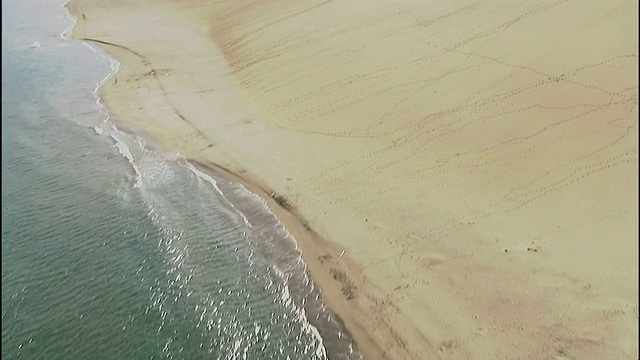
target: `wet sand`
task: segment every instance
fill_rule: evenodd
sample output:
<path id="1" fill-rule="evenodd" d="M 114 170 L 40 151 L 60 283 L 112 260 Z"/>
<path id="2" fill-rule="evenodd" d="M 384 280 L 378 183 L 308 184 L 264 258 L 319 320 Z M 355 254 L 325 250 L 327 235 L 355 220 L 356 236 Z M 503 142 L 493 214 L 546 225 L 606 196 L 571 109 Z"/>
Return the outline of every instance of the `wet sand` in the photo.
<path id="1" fill-rule="evenodd" d="M 297 240 L 310 271 L 328 305 L 340 315 L 367 358 L 414 359 L 542 359 L 634 358 L 638 356 L 638 4 L 630 1 L 588 3 L 562 1 L 421 3 L 417 2 L 276 1 L 252 2 L 121 0 L 107 4 L 94 0 L 72 0 L 68 7 L 79 19 L 73 36 L 95 42 L 124 63 L 122 69 L 100 92 L 109 110 L 123 126 L 145 134 L 167 150 L 178 151 L 241 182 L 266 199 Z"/>

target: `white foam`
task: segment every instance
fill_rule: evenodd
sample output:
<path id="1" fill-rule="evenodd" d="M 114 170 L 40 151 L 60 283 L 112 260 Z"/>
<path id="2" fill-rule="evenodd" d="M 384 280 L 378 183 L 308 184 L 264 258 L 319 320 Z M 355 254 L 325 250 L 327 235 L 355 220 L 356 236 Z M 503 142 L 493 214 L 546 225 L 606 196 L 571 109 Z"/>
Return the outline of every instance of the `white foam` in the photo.
<path id="1" fill-rule="evenodd" d="M 133 187 L 136 188 L 140 188 L 142 185 L 142 175 L 140 169 L 136 166 L 134 157 L 129 147 L 126 143 L 121 137 L 125 134 L 115 131 L 110 134 L 110 136 L 115 142 L 115 146 L 120 154 L 128 160 L 135 172 L 136 176 L 136 180 Z"/>
<path id="2" fill-rule="evenodd" d="M 123 140 L 119 138 L 119 137 L 116 133 L 112 133 L 114 134 L 111 134 L 111 138 L 115 140 L 115 146 L 118 150 L 120 154 L 127 158 L 130 163 L 134 163 L 134 158 L 127 144 L 125 144 Z"/>
<path id="3" fill-rule="evenodd" d="M 280 297 L 282 303 L 285 307 L 289 308 L 303 328 L 303 330 L 312 335 L 318 341 L 318 346 L 315 351 L 315 354 L 325 359 L 327 358 L 323 339 L 318 329 L 309 322 L 305 309 L 296 305 L 291 295 L 288 285 L 289 276 L 276 266 L 271 267 L 279 277 L 284 280 Z M 306 267 L 303 262 L 303 267 L 302 271 L 304 271 L 303 276 L 306 282 L 308 278 L 306 274 Z M 301 269 L 295 269 L 299 271 Z"/>
<path id="4" fill-rule="evenodd" d="M 282 236 L 292 241 L 296 249 L 298 249 L 297 243 L 292 235 L 275 215 L 271 210 L 266 200 L 260 196 L 254 193 L 249 190 L 243 185 L 239 183 L 235 183 L 235 187 L 234 191 L 235 195 L 250 199 L 261 207 L 263 211 L 267 212 L 275 219 L 276 223 L 276 227 Z"/>
<path id="5" fill-rule="evenodd" d="M 253 227 L 249 220 L 242 211 L 239 210 L 225 195 L 218 185 L 217 181 L 213 178 L 207 174 L 199 170 L 192 164 L 188 161 L 186 159 L 182 158 L 184 161 L 177 162 L 182 166 L 188 169 L 194 173 L 198 178 L 203 180 L 207 182 L 213 186 L 213 187 L 221 196 L 227 203 L 228 205 L 232 207 L 235 211 L 242 219 L 245 225 L 249 227 Z"/>

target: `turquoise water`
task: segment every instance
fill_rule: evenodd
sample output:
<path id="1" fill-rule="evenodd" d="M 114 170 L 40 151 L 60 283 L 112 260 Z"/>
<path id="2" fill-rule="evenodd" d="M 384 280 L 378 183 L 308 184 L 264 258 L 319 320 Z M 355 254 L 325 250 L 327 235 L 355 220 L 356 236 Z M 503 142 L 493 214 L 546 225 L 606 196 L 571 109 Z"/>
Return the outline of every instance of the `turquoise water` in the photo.
<path id="1" fill-rule="evenodd" d="M 2 359 L 360 359 L 338 319 L 324 306 L 316 288 L 309 279 L 293 239 L 269 211 L 263 201 L 239 186 L 195 167 L 179 155 L 147 151 L 142 140 L 117 131 L 95 96 L 96 84 L 111 74 L 118 65 L 84 43 L 65 39 L 64 32 L 72 24 L 61 4 L 53 0 L 3 1 L 2 68 Z"/>

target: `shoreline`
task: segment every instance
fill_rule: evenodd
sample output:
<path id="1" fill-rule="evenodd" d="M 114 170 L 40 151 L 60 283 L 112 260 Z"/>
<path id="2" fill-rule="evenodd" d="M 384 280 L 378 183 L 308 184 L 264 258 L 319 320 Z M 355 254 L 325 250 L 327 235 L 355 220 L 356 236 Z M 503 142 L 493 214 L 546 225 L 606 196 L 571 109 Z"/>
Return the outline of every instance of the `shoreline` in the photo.
<path id="1" fill-rule="evenodd" d="M 332 270 L 344 271 L 354 264 L 344 265 L 349 262 L 348 258 L 341 257 L 341 251 L 318 235 L 303 217 L 293 208 L 276 200 L 277 194 L 258 182 L 235 173 L 220 165 L 186 157 L 184 158 L 201 171 L 208 172 L 242 186 L 265 201 L 268 208 L 291 235 L 295 241 L 307 269 L 307 273 L 312 280 L 320 289 L 320 293 L 324 304 L 339 318 L 339 322 L 345 331 L 352 337 L 359 352 L 367 359 L 386 359 L 384 351 L 371 339 L 369 335 L 349 314 L 349 308 L 344 295 L 340 290 L 345 284 L 335 279 Z M 162 145 L 147 135 L 127 126 L 126 123 L 119 122 L 115 124 L 118 130 L 142 138 L 146 147 L 153 151 L 164 152 Z M 341 259 L 342 265 L 329 268 L 322 265 L 326 258 L 333 259 Z"/>
<path id="2" fill-rule="evenodd" d="M 344 294 L 339 290 L 346 285 L 333 277 L 332 270 L 344 271 L 348 266 L 333 267 L 329 268 L 322 265 L 326 259 L 344 259 L 339 261 L 349 262 L 347 258 L 341 257 L 341 251 L 318 235 L 301 215 L 293 208 L 276 200 L 277 194 L 249 178 L 241 176 L 222 166 L 209 162 L 205 163 L 186 157 L 184 158 L 201 171 L 212 173 L 216 176 L 245 187 L 248 191 L 264 200 L 268 208 L 292 236 L 306 266 L 308 275 L 319 288 L 323 303 L 338 317 L 338 321 L 344 329 L 353 339 L 358 351 L 367 359 L 385 359 L 385 352 L 375 343 L 361 326 L 351 318 Z M 153 151 L 164 152 L 162 145 L 146 135 L 126 126 L 126 124 L 118 123 L 117 130 L 143 139 L 147 148 Z"/>
<path id="3" fill-rule="evenodd" d="M 191 162 L 242 185 L 261 198 L 296 240 L 312 279 L 320 288 L 326 304 L 340 317 L 365 358 L 415 359 L 427 357 L 449 359 L 517 355 L 526 346 L 525 358 L 598 356 L 608 358 L 637 354 L 637 261 L 637 199 L 637 123 L 637 45 L 620 34 L 638 19 L 603 4 L 597 9 L 555 3 L 503 9 L 496 1 L 451 12 L 451 19 L 465 23 L 484 15 L 486 31 L 463 26 L 442 39 L 428 37 L 451 28 L 448 16 L 427 21 L 432 12 L 452 11 L 446 7 L 409 10 L 373 2 L 359 10 L 363 32 L 342 15 L 347 4 L 323 3 L 312 6 L 290 2 L 279 10 L 268 3 L 245 7 L 192 0 L 181 6 L 163 2 L 151 9 L 131 1 L 110 9 L 90 0 L 73 0 L 65 6 L 83 14 L 74 30 L 123 63 L 119 73 L 100 88 L 100 95 L 119 128 L 151 140 L 151 147 L 179 152 Z M 596 35 L 608 40 L 607 46 L 595 49 L 588 46 Z M 581 23 L 603 12 L 614 14 L 599 22 Z M 564 30 L 557 28 L 567 14 L 577 14 Z M 388 25 L 366 19 L 393 17 Z M 584 51 L 592 49 L 581 57 L 571 56 L 573 50 Z M 291 33 L 301 22 L 310 28 Z M 529 37 L 529 28 L 544 29 Z"/>
<path id="4" fill-rule="evenodd" d="M 319 237 L 300 215 L 295 213 L 295 209 L 286 208 L 275 200 L 274 194 L 261 186 L 218 165 L 211 163 L 206 164 L 193 160 L 189 160 L 193 164 L 228 180 L 242 185 L 249 191 L 263 199 L 269 209 L 283 225 L 294 239 L 306 266 L 308 274 L 314 283 L 319 287 L 323 302 L 331 311 L 339 317 L 339 321 L 349 335 L 353 338 L 359 352 L 367 359 L 384 359 L 384 353 L 362 328 L 349 315 L 349 309 L 344 303 L 345 299 L 339 288 L 345 284 L 336 285 L 330 270 L 325 267 L 320 259 L 324 257 L 340 258 L 340 253 L 323 239 Z"/>
<path id="5" fill-rule="evenodd" d="M 345 298 L 339 289 L 342 284 L 334 278 L 330 270 L 336 270 L 324 267 L 320 259 L 333 258 L 342 258 L 340 252 L 315 233 L 306 220 L 290 204 L 277 201 L 277 194 L 255 180 L 236 173 L 221 165 L 185 156 L 184 158 L 202 171 L 211 172 L 217 176 L 241 185 L 265 201 L 268 208 L 281 223 L 294 239 L 307 269 L 307 274 L 320 289 L 323 302 L 338 318 L 338 322 L 353 340 L 359 353 L 363 355 L 365 359 L 385 359 L 385 352 L 374 342 L 363 328 L 350 317 L 348 306 L 344 305 Z M 111 63 L 115 59 L 119 66 L 115 69 L 112 65 L 113 72 L 100 81 L 95 90 L 95 96 L 108 115 L 116 130 L 141 138 L 145 143 L 145 147 L 153 151 L 165 152 L 164 146 L 150 135 L 121 120 L 113 119 L 114 115 L 110 113 L 108 105 L 100 95 L 104 85 L 117 76 L 125 62 L 109 51 L 109 45 L 92 39 L 77 37 L 73 30 L 80 23 L 86 21 L 77 17 L 67 6 L 75 0 L 70 0 L 62 6 L 67 9 L 68 14 L 77 20 L 62 33 L 71 39 L 82 41 L 101 48 Z M 342 266 L 339 271 L 344 271 Z M 337 281 L 339 286 L 335 286 Z"/>

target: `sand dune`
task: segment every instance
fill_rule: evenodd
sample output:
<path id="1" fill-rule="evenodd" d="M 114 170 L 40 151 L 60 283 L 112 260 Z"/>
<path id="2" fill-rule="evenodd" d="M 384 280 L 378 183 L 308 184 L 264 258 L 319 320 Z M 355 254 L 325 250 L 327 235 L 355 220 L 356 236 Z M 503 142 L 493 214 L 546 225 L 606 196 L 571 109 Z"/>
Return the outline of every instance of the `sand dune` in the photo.
<path id="1" fill-rule="evenodd" d="M 343 318 L 367 357 L 400 359 L 629 359 L 638 357 L 638 2 L 522 1 L 240 1 L 119 1 L 73 0 L 68 7 L 80 18 L 75 36 L 102 41 L 101 46 L 125 62 L 122 71 L 102 91 L 110 111 L 127 127 L 147 134 L 168 150 L 178 149 L 195 160 L 224 167 L 264 195 L 272 194 L 299 219 L 287 222 L 295 231 L 315 281 L 319 283 L 328 302 Z"/>

